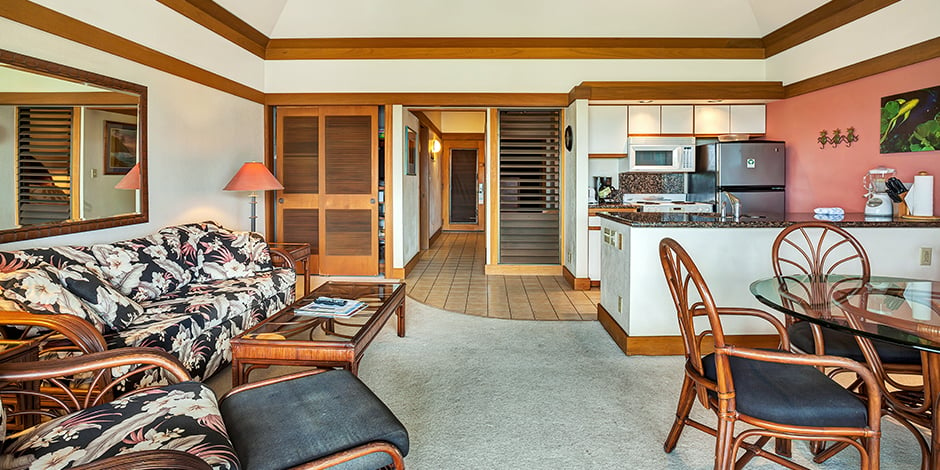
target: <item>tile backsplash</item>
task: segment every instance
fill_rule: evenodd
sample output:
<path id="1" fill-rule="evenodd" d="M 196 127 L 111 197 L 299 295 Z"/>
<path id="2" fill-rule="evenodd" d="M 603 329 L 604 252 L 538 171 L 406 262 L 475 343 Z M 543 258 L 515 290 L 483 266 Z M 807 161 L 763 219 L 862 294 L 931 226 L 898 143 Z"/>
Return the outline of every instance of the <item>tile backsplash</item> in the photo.
<path id="1" fill-rule="evenodd" d="M 624 172 L 619 174 L 619 193 L 638 194 L 674 194 L 685 193 L 685 179 L 686 175 L 683 173 L 636 173 Z"/>

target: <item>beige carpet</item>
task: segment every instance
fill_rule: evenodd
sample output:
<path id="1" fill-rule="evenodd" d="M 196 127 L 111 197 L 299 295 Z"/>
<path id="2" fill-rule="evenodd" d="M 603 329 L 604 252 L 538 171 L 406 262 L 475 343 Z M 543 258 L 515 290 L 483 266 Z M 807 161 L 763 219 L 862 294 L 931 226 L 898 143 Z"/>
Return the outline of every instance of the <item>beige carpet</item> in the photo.
<path id="1" fill-rule="evenodd" d="M 365 353 L 359 376 L 386 402 L 410 431 L 411 452 L 405 460 L 410 470 L 471 469 L 712 469 L 714 438 L 687 427 L 674 453 L 665 454 L 661 446 L 673 419 L 682 372 L 681 357 L 625 357 L 596 322 L 526 322 L 469 316 L 436 309 L 408 299 L 408 335 L 398 339 L 390 323 Z M 885 420 L 882 469 L 918 469 L 919 450 L 906 429 Z M 858 468 L 858 454 L 850 449 L 820 467 L 811 464 L 805 444 L 795 443 L 795 452 L 802 463 L 812 468 L 844 469 Z M 227 390 L 230 376 L 224 373 L 209 382 Z M 706 422 L 714 422 L 714 416 L 697 405 L 694 413 Z M 780 468 L 758 458 L 747 469 Z"/>

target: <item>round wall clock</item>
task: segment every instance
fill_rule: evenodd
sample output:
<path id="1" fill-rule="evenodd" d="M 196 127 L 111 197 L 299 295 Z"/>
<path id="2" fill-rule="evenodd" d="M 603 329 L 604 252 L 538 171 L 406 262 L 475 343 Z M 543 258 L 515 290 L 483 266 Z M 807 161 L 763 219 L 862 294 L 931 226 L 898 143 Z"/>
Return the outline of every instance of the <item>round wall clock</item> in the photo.
<path id="1" fill-rule="evenodd" d="M 564 145 L 566 149 L 570 152 L 573 147 L 573 133 L 572 128 L 570 125 L 565 128 L 564 135 Z"/>

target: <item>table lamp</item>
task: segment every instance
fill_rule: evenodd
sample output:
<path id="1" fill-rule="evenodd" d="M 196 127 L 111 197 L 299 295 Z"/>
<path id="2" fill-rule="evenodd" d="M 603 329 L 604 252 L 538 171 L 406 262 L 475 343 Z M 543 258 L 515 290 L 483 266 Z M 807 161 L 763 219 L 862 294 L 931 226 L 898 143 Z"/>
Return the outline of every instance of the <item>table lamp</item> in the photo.
<path id="1" fill-rule="evenodd" d="M 141 182 L 139 164 L 135 164 L 119 181 L 115 186 L 116 189 L 120 189 L 137 190 L 141 188 Z"/>
<path id="2" fill-rule="evenodd" d="M 256 228 L 256 215 L 257 191 L 278 190 L 284 189 L 283 185 L 279 182 L 269 170 L 261 162 L 246 162 L 223 189 L 229 191 L 251 191 L 250 198 L 251 211 L 250 222 L 251 231 L 254 232 Z"/>

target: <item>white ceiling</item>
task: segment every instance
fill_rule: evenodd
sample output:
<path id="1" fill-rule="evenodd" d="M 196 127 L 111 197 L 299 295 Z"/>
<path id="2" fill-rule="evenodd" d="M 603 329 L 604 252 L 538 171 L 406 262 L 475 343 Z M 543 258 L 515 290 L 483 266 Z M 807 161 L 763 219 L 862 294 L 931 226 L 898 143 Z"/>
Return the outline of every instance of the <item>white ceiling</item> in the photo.
<path id="1" fill-rule="evenodd" d="M 429 37 L 761 37 L 826 3 L 827 0 L 477 0 L 220 0 L 214 1 L 271 38 Z"/>

